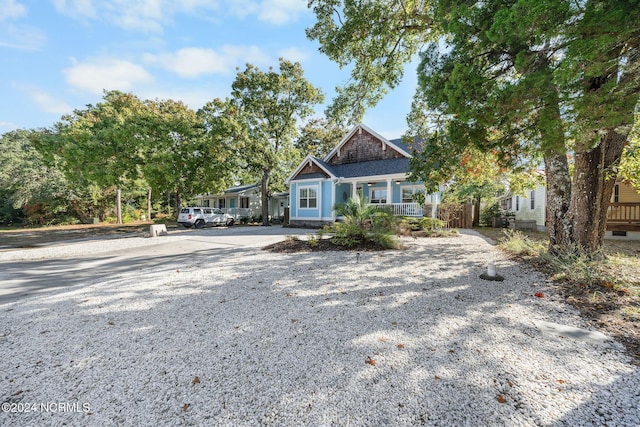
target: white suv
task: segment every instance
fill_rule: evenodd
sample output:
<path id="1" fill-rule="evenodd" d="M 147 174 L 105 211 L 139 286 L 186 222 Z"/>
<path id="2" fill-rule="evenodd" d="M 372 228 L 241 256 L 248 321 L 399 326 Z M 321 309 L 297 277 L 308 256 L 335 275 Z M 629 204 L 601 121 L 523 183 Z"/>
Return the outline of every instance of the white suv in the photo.
<path id="1" fill-rule="evenodd" d="M 185 207 L 180 210 L 177 222 L 187 228 L 194 226 L 199 229 L 209 225 L 221 225 L 232 226 L 236 220 L 232 216 L 225 213 L 221 210 L 216 208 L 200 207 Z"/>

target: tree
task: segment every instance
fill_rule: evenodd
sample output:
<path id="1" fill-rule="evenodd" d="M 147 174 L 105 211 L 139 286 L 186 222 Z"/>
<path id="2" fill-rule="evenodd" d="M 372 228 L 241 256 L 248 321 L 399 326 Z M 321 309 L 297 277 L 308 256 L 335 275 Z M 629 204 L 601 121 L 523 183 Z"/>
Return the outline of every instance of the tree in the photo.
<path id="1" fill-rule="evenodd" d="M 208 107 L 214 112 L 215 122 L 220 129 L 225 129 L 231 133 L 224 137 L 234 143 L 241 160 L 248 170 L 259 176 L 262 195 L 262 217 L 263 225 L 269 225 L 268 199 L 274 183 L 283 183 L 286 176 L 295 165 L 296 155 L 293 140 L 297 133 L 296 123 L 312 114 L 314 105 L 323 101 L 323 94 L 304 78 L 300 64 L 280 59 L 279 73 L 271 70 L 263 72 L 249 63 L 244 71 L 238 73 L 232 85 L 231 98 L 225 101 L 217 100 Z"/>
<path id="2" fill-rule="evenodd" d="M 138 118 L 136 134 L 144 138 L 143 175 L 155 193 L 170 191 L 175 192 L 177 209 L 180 210 L 182 194 L 188 195 L 224 189 L 230 166 L 228 160 L 228 150 L 216 137 L 216 133 L 206 131 L 204 119 L 180 101 L 166 100 L 146 100 L 144 104 L 144 108 Z"/>
<path id="3" fill-rule="evenodd" d="M 318 20 L 309 35 L 319 40 L 331 58 L 355 57 L 355 67 L 366 71 L 373 64 L 377 70 L 357 79 L 358 87 L 370 87 L 373 93 L 387 82 L 376 77 L 388 61 L 401 62 L 417 50 L 415 44 L 399 44 L 398 39 L 406 40 L 407 33 L 419 32 L 426 41 L 429 35 L 443 35 L 436 41 L 434 37 L 425 51 L 419 71 L 420 87 L 416 104 L 447 116 L 447 139 L 451 151 L 462 153 L 462 147 L 472 145 L 483 151 L 495 150 L 504 167 L 519 163 L 519 159 L 539 155 L 544 158 L 547 181 L 547 216 L 551 249 L 575 245 L 595 250 L 602 242 L 608 192 L 620 152 L 620 141 L 626 139 L 638 93 L 638 1 L 605 2 L 601 1 L 571 2 L 567 0 L 467 1 L 440 0 L 433 3 L 405 2 L 368 2 L 364 5 L 338 1 L 312 1 Z M 385 21 L 366 19 L 380 7 L 388 9 L 389 21 L 401 27 L 390 34 L 379 28 Z M 348 101 L 337 99 L 336 104 L 362 104 L 353 84 L 340 93 L 349 95 Z M 566 153 L 571 149 L 576 149 L 576 171 L 573 192 Z M 407 16 L 420 16 L 422 25 L 405 25 Z M 597 208 L 594 214 L 583 209 L 590 203 Z M 396 54 L 396 46 L 407 49 L 404 56 Z M 349 38 L 345 29 L 359 36 Z M 394 46 L 390 51 L 379 46 Z"/>
<path id="4" fill-rule="evenodd" d="M 342 139 L 347 134 L 348 129 L 339 123 L 332 122 L 324 118 L 315 118 L 308 121 L 300 130 L 300 134 L 295 143 L 296 148 L 299 150 L 302 156 L 311 155 L 315 156 L 319 158 L 324 158 Z"/>
<path id="5" fill-rule="evenodd" d="M 3 134 L 0 138 L 0 223 L 9 224 L 19 221 L 24 213 L 28 210 L 27 222 L 35 224 L 54 221 L 61 215 L 65 215 L 69 210 L 70 199 L 72 195 L 67 188 L 67 182 L 62 172 L 53 165 L 48 165 L 42 155 L 36 150 L 31 142 L 32 136 L 36 131 L 17 130 Z"/>
<path id="6" fill-rule="evenodd" d="M 49 148 L 64 160 L 64 168 L 68 175 L 74 175 L 102 188 L 113 187 L 116 191 L 116 211 L 117 223 L 122 224 L 121 199 L 121 189 L 129 180 L 133 180 L 141 176 L 139 167 L 143 162 L 140 139 L 133 117 L 143 109 L 143 104 L 135 95 L 117 91 L 105 91 L 104 101 L 95 105 L 89 105 L 83 110 L 76 110 L 70 115 L 63 116 L 55 131 L 61 138 L 57 140 L 57 146 Z"/>

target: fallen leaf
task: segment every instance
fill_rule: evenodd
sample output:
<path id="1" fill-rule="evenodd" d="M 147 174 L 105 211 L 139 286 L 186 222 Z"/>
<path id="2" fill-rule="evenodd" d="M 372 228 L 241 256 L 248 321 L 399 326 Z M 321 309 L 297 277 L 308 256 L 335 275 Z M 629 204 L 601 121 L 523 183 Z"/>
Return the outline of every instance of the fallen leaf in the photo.
<path id="1" fill-rule="evenodd" d="M 508 380 L 507 383 L 511 388 L 512 386 L 513 388 L 514 384 L 512 381 Z"/>
<path id="2" fill-rule="evenodd" d="M 434 378 L 436 380 L 442 380 L 440 379 L 442 378 L 437 375 L 435 375 Z"/>
<path id="3" fill-rule="evenodd" d="M 387 341 L 386 338 L 382 337 L 381 336 L 378 340 L 381 342 L 383 342 L 383 343 Z"/>
<path id="4" fill-rule="evenodd" d="M 560 379 L 558 379 L 557 382 L 561 384 L 563 384 L 566 382 L 564 380 Z"/>
<path id="5" fill-rule="evenodd" d="M 450 349 L 449 352 L 450 353 L 455 353 L 455 350 L 454 349 Z"/>
<path id="6" fill-rule="evenodd" d="M 179 271 L 181 270 L 176 270 L 177 273 L 181 272 Z M 185 410 L 186 412 L 186 409 Z"/>
<path id="7" fill-rule="evenodd" d="M 291 323 L 296 323 L 297 321 L 297 319 L 291 319 Z"/>
<path id="8" fill-rule="evenodd" d="M 200 380 L 198 376 L 195 376 L 192 382 L 192 386 L 193 385 L 200 383 Z"/>
<path id="9" fill-rule="evenodd" d="M 115 323 L 111 321 L 107 323 L 109 324 L 107 325 L 115 325 Z"/>
<path id="10" fill-rule="evenodd" d="M 398 344 L 397 347 L 398 349 L 402 349 L 406 347 L 402 344 Z"/>
<path id="11" fill-rule="evenodd" d="M 187 410 L 190 405 L 186 403 L 183 406 L 183 412 L 187 412 Z"/>
<path id="12" fill-rule="evenodd" d="M 364 362 L 373 366 L 377 365 L 376 364 L 376 361 L 370 357 L 367 357 L 366 361 Z"/>
<path id="13" fill-rule="evenodd" d="M 497 399 L 499 403 L 506 403 L 507 400 L 505 396 L 501 395 L 498 395 Z"/>
<path id="14" fill-rule="evenodd" d="M 542 298 L 544 297 L 544 294 L 541 292 L 536 292 L 534 295 L 535 297 Z"/>

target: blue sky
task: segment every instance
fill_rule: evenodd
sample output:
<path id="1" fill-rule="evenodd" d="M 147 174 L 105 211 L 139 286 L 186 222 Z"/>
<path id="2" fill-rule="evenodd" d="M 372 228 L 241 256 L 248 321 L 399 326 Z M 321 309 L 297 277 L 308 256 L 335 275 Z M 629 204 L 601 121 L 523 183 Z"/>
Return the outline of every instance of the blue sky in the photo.
<path id="1" fill-rule="evenodd" d="M 309 81 L 324 92 L 328 103 L 334 95 L 334 86 L 344 84 L 349 76 L 347 70 L 341 70 L 318 51 L 318 44 L 307 39 L 304 30 L 313 24 L 314 16 L 306 6 L 306 0 L 0 0 L 0 134 L 18 128 L 50 127 L 64 114 L 101 100 L 104 88 L 131 92 L 143 99 L 180 99 L 195 110 L 214 98 L 228 97 L 237 66 L 243 69 L 248 62 L 264 70 L 277 65 L 279 57 L 300 62 Z M 403 83 L 367 114 L 362 122 L 389 139 L 400 137 L 406 130 L 406 118 L 416 84 L 415 66 L 409 65 Z M 318 115 L 322 116 L 323 106 L 318 108 Z"/>

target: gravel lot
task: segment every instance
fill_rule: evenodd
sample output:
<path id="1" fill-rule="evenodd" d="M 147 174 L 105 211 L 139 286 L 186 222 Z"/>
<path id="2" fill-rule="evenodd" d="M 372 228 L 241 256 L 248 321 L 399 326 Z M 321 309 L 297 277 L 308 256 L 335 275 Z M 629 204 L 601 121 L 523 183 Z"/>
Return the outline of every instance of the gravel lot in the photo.
<path id="1" fill-rule="evenodd" d="M 165 263 L 162 269 L 136 270 L 0 306 L 0 399 L 3 403 L 0 425 L 157 426 L 196 425 L 342 425 L 358 426 L 391 425 L 547 426 L 564 425 L 640 426 L 640 370 L 631 364 L 618 343 L 595 344 L 542 332 L 534 324 L 540 320 L 585 328 L 579 316 L 547 287 L 542 276 L 510 260 L 475 234 L 449 238 L 405 240 L 406 250 L 362 253 L 346 252 L 276 254 L 249 247 L 195 253 L 188 263 Z M 479 279 L 489 261 L 495 262 L 504 282 L 490 282 Z M 101 245 L 122 244 L 119 240 L 108 240 Z"/>

